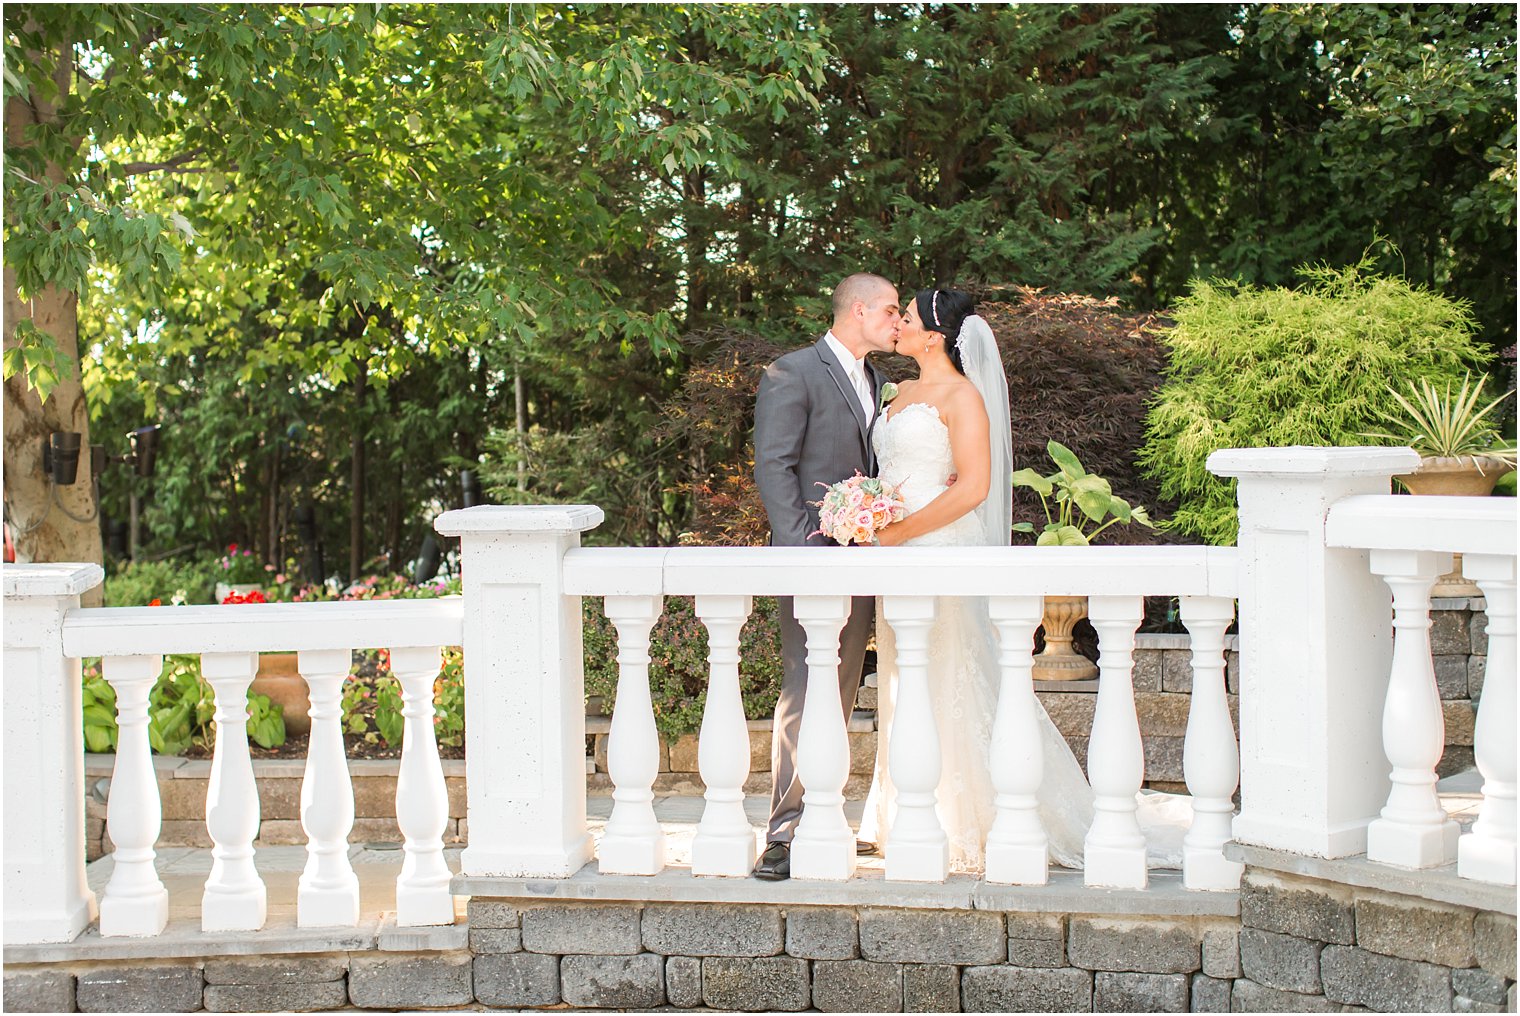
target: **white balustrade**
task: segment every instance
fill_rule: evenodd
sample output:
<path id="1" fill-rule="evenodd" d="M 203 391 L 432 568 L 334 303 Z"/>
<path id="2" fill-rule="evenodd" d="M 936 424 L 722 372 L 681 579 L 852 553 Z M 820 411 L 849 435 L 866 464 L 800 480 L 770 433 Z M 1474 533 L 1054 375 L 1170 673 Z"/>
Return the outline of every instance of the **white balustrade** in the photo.
<path id="1" fill-rule="evenodd" d="M 1087 886 L 1141 889 L 1147 886 L 1145 839 L 1138 823 L 1136 798 L 1144 779 L 1144 755 L 1133 691 L 1133 636 L 1143 616 L 1143 598 L 1122 596 L 1090 596 L 1088 618 L 1098 633 L 1100 652 L 1100 684 L 1088 748 L 1088 775 L 1094 794 L 1094 818 L 1084 844 L 1084 879 Z"/>
<path id="2" fill-rule="evenodd" d="M 655 875 L 663 869 L 665 861 L 665 837 L 654 814 L 652 786 L 659 772 L 659 739 L 653 714 L 649 683 L 650 631 L 662 612 L 663 598 L 657 595 L 610 595 L 605 598 L 605 614 L 617 629 L 619 674 L 616 699 L 608 742 L 608 771 L 614 785 L 613 808 L 598 850 L 599 871 L 606 874 Z"/>
<path id="3" fill-rule="evenodd" d="M 897 677 L 889 751 L 889 765 L 895 797 L 895 808 L 886 848 L 886 876 L 887 880 L 944 882 L 948 874 L 949 842 L 935 808 L 942 767 L 941 744 L 929 691 L 928 657 L 929 633 L 935 620 L 936 598 L 929 596 L 887 596 L 882 599 L 884 619 L 890 624 L 897 643 Z"/>
<path id="4" fill-rule="evenodd" d="M 399 926 L 451 925 L 454 921 L 454 903 L 449 887 L 452 875 L 444 859 L 442 838 L 448 819 L 446 785 L 439 756 L 435 729 L 434 686 L 441 667 L 441 652 L 437 647 L 391 648 L 391 668 L 402 689 L 404 729 L 396 796 L 396 818 L 404 839 L 404 862 L 396 881 L 396 921 Z"/>
<path id="5" fill-rule="evenodd" d="M 162 671 L 162 657 L 154 655 L 106 656 L 102 664 L 103 676 L 116 692 L 118 741 L 107 812 L 107 832 L 114 846 L 112 874 L 99 904 L 101 936 L 150 936 L 159 934 L 167 924 L 168 892 L 155 871 L 155 846 L 161 827 L 161 804 L 152 761 L 148 732 L 149 693 Z"/>
<path id="6" fill-rule="evenodd" d="M 1239 888 L 1244 864 L 1225 858 L 1222 846 L 1230 839 L 1234 808 L 1233 797 L 1239 778 L 1239 755 L 1226 692 L 1226 661 L 1224 651 L 1224 633 L 1234 615 L 1233 600 L 1216 597 L 1185 596 L 1180 598 L 1180 616 L 1190 635 L 1192 676 L 1190 705 L 1183 755 L 1184 775 L 1192 800 L 1193 822 L 1183 841 L 1184 888 L 1198 890 L 1233 890 Z"/>
<path id="7" fill-rule="evenodd" d="M 307 863 L 298 883 L 297 922 L 299 927 L 355 926 L 360 916 L 359 882 L 348 857 L 348 838 L 353 825 L 355 809 L 342 728 L 342 688 L 349 675 L 352 654 L 349 649 L 307 650 L 298 655 L 298 668 L 309 689 L 311 730 L 301 792 L 300 814 L 302 826 L 307 836 Z"/>
<path id="8" fill-rule="evenodd" d="M 989 614 L 1000 635 L 1000 689 L 992 732 L 989 760 L 992 783 L 996 791 L 996 816 L 986 844 L 986 880 L 993 883 L 1043 885 L 1048 882 L 1048 839 L 1039 816 L 1037 794 L 1043 778 L 1043 739 L 1032 678 L 1034 632 L 1042 620 L 1043 597 L 1037 596 L 989 597 Z"/>
<path id="9" fill-rule="evenodd" d="M 1477 766 L 1483 778 L 1481 812 L 1471 831 L 1459 839 L 1457 864 L 1459 876 L 1505 885 L 1515 886 L 1517 871 L 1516 798 L 1516 557 L 1468 553 L 1463 560 L 1464 573 L 1479 584 L 1486 600 L 1488 644 L 1487 667 L 1479 703 L 1474 742 Z"/>
<path id="10" fill-rule="evenodd" d="M 1451 863 L 1456 857 L 1459 827 L 1444 811 L 1435 788 L 1437 777 L 1434 770 L 1444 747 L 1444 723 L 1431 655 L 1429 593 L 1437 577 L 1451 568 L 1451 555 L 1424 551 L 1373 549 L 1370 556 L 1371 571 L 1383 577 L 1392 591 L 1394 639 L 1393 659 L 1382 717 L 1383 750 L 1392 767 L 1390 794 L 1380 816 L 1368 826 L 1367 859 L 1410 868 L 1425 868 Z"/>
<path id="11" fill-rule="evenodd" d="M 855 837 L 845 817 L 843 791 L 849 775 L 849 745 L 839 687 L 839 636 L 851 609 L 851 597 L 812 595 L 794 597 L 795 617 L 806 633 L 808 675 L 802 716 L 800 721 L 797 771 L 804 789 L 803 812 L 793 837 L 790 858 L 792 878 L 844 881 L 856 871 Z"/>
<path id="12" fill-rule="evenodd" d="M 695 876 L 749 876 L 757 858 L 757 839 L 744 810 L 744 784 L 751 773 L 748 729 L 739 686 L 739 650 L 742 628 L 753 606 L 750 595 L 697 595 L 696 612 L 708 631 L 710 675 L 698 746 L 699 771 L 706 788 L 704 812 L 693 841 L 691 870 Z"/>
<path id="13" fill-rule="evenodd" d="M 258 665 L 257 653 L 206 653 L 202 655 L 202 674 L 215 693 L 214 718 L 216 739 L 207 796 L 206 816 L 208 833 L 213 842 L 213 866 L 202 893 L 202 931 L 245 931 L 261 929 L 267 916 L 267 891 L 254 865 L 254 842 L 260 826 L 260 805 L 247 740 L 248 690 Z"/>

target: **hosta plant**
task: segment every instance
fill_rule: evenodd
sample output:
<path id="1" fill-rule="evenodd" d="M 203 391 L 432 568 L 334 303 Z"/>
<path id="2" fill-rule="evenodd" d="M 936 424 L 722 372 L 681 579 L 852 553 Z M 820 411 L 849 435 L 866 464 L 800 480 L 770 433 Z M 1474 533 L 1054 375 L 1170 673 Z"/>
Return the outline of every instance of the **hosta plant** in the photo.
<path id="1" fill-rule="evenodd" d="M 1133 506 L 1113 493 L 1109 481 L 1086 471 L 1075 454 L 1059 442 L 1052 440 L 1047 443 L 1047 452 L 1058 468 L 1054 473 L 1044 476 L 1030 468 L 1021 469 L 1012 475 L 1012 486 L 1031 489 L 1040 496 L 1047 521 L 1036 541 L 1037 546 L 1085 546 L 1106 529 L 1117 523 L 1133 523 L 1148 527 L 1153 526 L 1143 506 Z M 1012 526 L 1015 532 L 1035 533 L 1034 523 L 1020 522 Z"/>

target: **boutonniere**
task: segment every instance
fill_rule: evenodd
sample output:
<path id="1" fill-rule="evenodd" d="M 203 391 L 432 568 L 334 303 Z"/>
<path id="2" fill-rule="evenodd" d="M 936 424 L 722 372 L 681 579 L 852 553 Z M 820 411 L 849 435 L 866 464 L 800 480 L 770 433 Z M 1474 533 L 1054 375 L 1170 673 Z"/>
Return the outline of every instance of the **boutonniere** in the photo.
<path id="1" fill-rule="evenodd" d="M 878 412 L 880 412 L 884 406 L 894 400 L 898 394 L 898 386 L 894 383 L 889 381 L 882 384 L 879 390 L 878 405 Z"/>

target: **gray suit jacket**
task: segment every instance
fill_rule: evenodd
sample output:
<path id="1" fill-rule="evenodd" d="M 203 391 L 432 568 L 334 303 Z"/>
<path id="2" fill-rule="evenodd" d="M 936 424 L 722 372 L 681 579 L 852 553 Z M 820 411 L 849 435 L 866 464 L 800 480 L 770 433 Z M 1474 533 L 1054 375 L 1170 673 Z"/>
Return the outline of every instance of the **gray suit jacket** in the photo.
<path id="1" fill-rule="evenodd" d="M 819 509 L 805 502 L 821 500 L 825 487 L 855 474 L 874 475 L 876 465 L 869 441 L 877 413 L 866 419 L 850 381 L 822 338 L 816 344 L 781 356 L 767 369 L 760 382 L 755 413 L 755 478 L 771 527 L 772 546 L 831 545 L 826 536 L 809 536 L 819 528 Z M 880 376 L 868 362 L 865 368 L 875 401 L 879 403 Z"/>

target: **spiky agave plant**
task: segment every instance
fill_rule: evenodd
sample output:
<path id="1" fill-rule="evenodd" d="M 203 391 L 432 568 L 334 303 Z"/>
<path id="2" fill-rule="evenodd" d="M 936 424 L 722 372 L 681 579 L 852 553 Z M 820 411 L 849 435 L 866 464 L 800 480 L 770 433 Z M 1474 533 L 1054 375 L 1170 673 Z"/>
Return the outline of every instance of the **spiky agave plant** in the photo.
<path id="1" fill-rule="evenodd" d="M 1401 429 L 1400 433 L 1369 433 L 1364 436 L 1404 442 L 1423 456 L 1443 458 L 1471 457 L 1482 472 L 1482 456 L 1496 459 L 1513 469 L 1516 465 L 1516 446 L 1501 442 L 1498 430 L 1488 419 L 1488 414 L 1515 392 L 1508 391 L 1478 409 L 1488 378 L 1486 374 L 1474 385 L 1470 374 L 1466 374 L 1458 392 L 1453 396 L 1450 381 L 1441 392 L 1426 379 L 1408 383 L 1410 397 L 1390 387 L 1389 392 L 1403 410 L 1402 414 L 1382 412 L 1378 414 Z"/>

